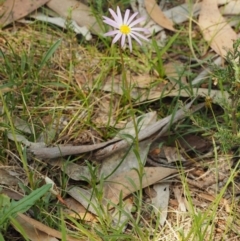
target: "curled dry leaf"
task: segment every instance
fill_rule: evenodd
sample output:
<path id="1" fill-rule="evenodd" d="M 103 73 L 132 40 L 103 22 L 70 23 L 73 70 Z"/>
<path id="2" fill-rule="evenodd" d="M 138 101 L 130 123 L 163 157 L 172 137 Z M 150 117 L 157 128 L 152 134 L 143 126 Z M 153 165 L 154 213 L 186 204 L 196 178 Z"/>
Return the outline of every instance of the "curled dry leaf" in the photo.
<path id="1" fill-rule="evenodd" d="M 226 91 L 216 90 L 213 89 L 209 90 L 205 88 L 192 88 L 192 92 L 194 97 L 201 97 L 205 98 L 209 97 L 211 99 L 212 103 L 219 104 L 217 105 L 223 106 L 227 103 L 228 104 L 232 103 L 231 102 L 230 94 Z M 180 89 L 182 90 L 174 90 L 169 93 L 168 96 L 174 96 L 189 97 L 190 93 L 184 89 Z"/>
<path id="2" fill-rule="evenodd" d="M 145 6 L 147 11 L 150 16 L 156 23 L 165 28 L 172 31 L 176 31 L 175 30 L 173 26 L 173 22 L 171 20 L 166 17 L 157 4 L 155 0 L 145 0 Z"/>
<path id="3" fill-rule="evenodd" d="M 200 104 L 194 107 L 192 105 L 194 101 L 193 99 L 192 101 L 172 115 L 170 115 L 162 119 L 151 125 L 140 131 L 138 135 L 139 141 L 140 141 L 144 140 L 148 138 L 149 139 L 149 143 L 151 142 L 162 135 L 169 129 L 170 125 L 175 123 L 181 119 L 185 117 L 186 117 L 187 113 L 192 113 L 200 109 L 204 106 L 204 104 Z M 131 145 L 131 143 L 127 142 L 124 140 L 120 140 L 120 141 L 111 145 L 105 147 L 94 154 L 95 158 L 99 160 L 103 160 L 105 158 L 118 150 L 125 148 Z"/>
<path id="4" fill-rule="evenodd" d="M 123 199 L 124 198 L 130 194 L 137 191 L 141 188 L 144 188 L 156 183 L 167 177 L 172 174 L 176 173 L 178 171 L 175 169 L 160 167 L 145 167 L 143 173 L 142 180 L 140 180 L 139 175 L 136 170 L 132 170 L 128 172 L 123 173 L 116 177 L 105 182 L 104 185 L 104 190 L 103 192 L 106 199 L 112 201 L 110 202 L 116 204 L 120 201 L 119 199 L 121 192 L 122 194 Z"/>
<path id="5" fill-rule="evenodd" d="M 72 198 L 66 198 L 68 199 L 64 199 L 65 204 L 67 205 L 68 209 L 65 209 L 64 212 L 70 216 L 76 218 L 76 219 L 80 219 L 89 222 L 97 222 L 97 221 L 96 217 L 85 209 L 86 208 L 74 199 Z"/>
<path id="6" fill-rule="evenodd" d="M 111 178 L 122 173 L 128 172 L 129 171 L 135 168 L 139 170 L 139 161 L 134 152 L 134 146 L 132 147 L 127 147 L 117 151 L 113 153 L 110 156 L 106 157 L 102 163 L 99 176 L 102 177 L 106 177 L 110 175 L 111 175 Z M 139 143 L 139 152 L 138 154 L 141 161 L 142 165 L 145 165 L 146 160 L 151 142 L 152 141 L 146 140 Z"/>
<path id="7" fill-rule="evenodd" d="M 36 14 L 31 14 L 30 17 L 38 20 L 54 24 L 65 29 L 70 25 L 73 31 L 77 34 L 82 34 L 85 38 L 87 40 L 91 40 L 92 38 L 92 37 L 88 29 L 84 26 L 80 27 L 74 20 L 70 21 L 62 18 L 60 17 L 52 17 L 45 15 L 41 13 L 34 13 Z"/>
<path id="8" fill-rule="evenodd" d="M 187 84 L 186 77 L 187 76 L 183 76 L 184 70 L 185 67 L 183 63 L 179 61 L 173 61 L 175 62 L 170 62 L 166 64 L 164 64 L 164 68 L 165 74 L 171 82 L 173 85 L 177 85 L 179 86 Z"/>
<path id="9" fill-rule="evenodd" d="M 217 4 L 217 0 L 203 0 L 202 5 L 202 6 L 199 18 L 199 25 L 202 31 L 205 40 L 208 42 L 212 49 L 222 57 L 225 57 L 228 51 L 232 50 L 233 42 L 233 41 L 237 39 L 237 35 L 220 13 Z"/>
<path id="10" fill-rule="evenodd" d="M 121 205 L 122 205 L 121 208 L 118 208 L 111 210 L 112 222 L 113 227 L 118 230 L 121 229 L 122 232 L 126 229 L 128 222 L 132 217 L 132 213 L 133 203 L 133 199 L 131 196 L 123 201 Z"/>
<path id="11" fill-rule="evenodd" d="M 160 167 L 145 167 L 143 173 L 141 180 L 140 179 L 139 174 L 136 170 L 132 170 L 124 172 L 117 176 L 111 179 L 108 179 L 104 182 L 103 187 L 103 194 L 101 206 L 107 209 L 114 207 L 110 204 L 117 204 L 121 201 L 120 198 L 125 199 L 129 195 L 139 190 L 140 188 L 144 188 L 156 183 L 169 176 L 176 173 L 177 171 L 176 169 Z M 97 215 L 99 214 L 99 200 L 95 197 L 93 189 L 89 190 L 86 190 L 82 188 L 74 186 L 68 190 L 68 194 L 83 205 L 87 209 L 91 212 Z M 100 191 L 100 186 L 95 188 Z"/>
<path id="12" fill-rule="evenodd" d="M 153 186 L 153 188 L 157 194 L 156 196 L 151 198 L 152 205 L 154 206 L 154 211 L 157 216 L 161 215 L 160 216 L 160 224 L 163 226 L 167 218 L 168 210 L 168 206 L 170 194 L 169 189 L 169 183 L 158 183 Z"/>
<path id="13" fill-rule="evenodd" d="M 22 228 L 26 234 L 28 238 L 32 240 L 45 241 L 53 241 L 57 240 L 54 238 L 58 238 L 61 239 L 62 237 L 62 233 L 47 226 L 42 223 L 31 218 L 23 214 L 21 214 L 19 213 L 16 218 L 19 224 L 20 223 Z M 67 235 L 66 240 L 67 241 L 82 241 L 86 239 L 84 239 L 74 238 Z"/>
<path id="14" fill-rule="evenodd" d="M 24 17 L 30 13 L 37 9 L 49 1 L 50 0 L 23 0 L 19 1 L 13 0 L 9 0 L 5 1 L 1 1 L 1 3 L 4 2 L 0 7 L 0 25 L 5 26 L 19 19 Z"/>
<path id="15" fill-rule="evenodd" d="M 156 81 L 153 77 L 148 74 L 142 74 L 144 75 L 139 75 L 131 76 L 131 79 L 127 78 L 127 80 L 130 85 L 131 82 L 131 97 L 136 100 L 140 102 L 147 100 L 159 98 L 161 96 L 165 96 L 167 91 L 172 88 L 172 84 L 168 84 L 168 82 L 163 80 L 163 81 L 156 83 Z M 120 95 L 124 94 L 122 87 L 122 75 L 116 75 L 113 80 L 112 77 L 108 77 L 103 86 L 102 85 L 102 90 L 116 93 Z"/>
<path id="16" fill-rule="evenodd" d="M 10 172 L 9 167 L 7 170 L 7 167 L 3 169 L 1 165 L 0 168 L 1 166 L 0 171 L 0 184 L 3 185 L 13 186 L 14 185 L 18 185 L 20 181 L 19 180 L 17 177 L 17 175 L 19 174 L 15 173 L 14 174 Z"/>
<path id="17" fill-rule="evenodd" d="M 61 0 L 61 4 L 59 4 L 59 0 L 50 0 L 47 4 L 48 7 L 57 13 L 62 17 L 66 19 L 69 17 L 69 12 L 71 12 L 71 16 L 74 21 L 80 26 L 86 26 L 91 32 L 98 33 L 98 34 L 102 32 L 101 28 L 98 24 L 96 19 L 93 15 L 90 8 L 86 5 L 80 2 L 81 1 L 71 0 Z"/>
<path id="18" fill-rule="evenodd" d="M 173 190 L 176 200 L 177 198 L 178 205 L 178 209 L 182 212 L 186 212 L 187 209 L 185 203 L 184 198 L 182 196 L 182 191 L 178 188 L 180 187 L 174 187 Z"/>
<path id="19" fill-rule="evenodd" d="M 233 0 L 235 1 L 231 1 L 226 4 L 226 5 L 221 8 L 221 12 L 224 14 L 239 14 L 240 12 L 240 0 Z"/>

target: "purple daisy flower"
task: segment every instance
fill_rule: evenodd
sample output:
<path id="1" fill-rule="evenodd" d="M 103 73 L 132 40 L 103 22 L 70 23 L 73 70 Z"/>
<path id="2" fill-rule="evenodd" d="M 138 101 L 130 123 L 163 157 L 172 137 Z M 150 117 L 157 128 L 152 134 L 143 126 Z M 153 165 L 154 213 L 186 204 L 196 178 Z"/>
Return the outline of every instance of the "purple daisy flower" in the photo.
<path id="1" fill-rule="evenodd" d="M 138 12 L 134 13 L 130 18 L 130 11 L 131 10 L 127 9 L 123 18 L 119 7 L 117 7 L 117 13 L 110 9 L 109 10 L 113 18 L 114 19 L 111 19 L 105 16 L 103 16 L 103 22 L 115 28 L 115 30 L 105 33 L 104 36 L 111 36 L 116 35 L 113 39 L 112 44 L 116 43 L 121 37 L 121 47 L 123 47 L 126 41 L 126 36 L 129 44 L 130 52 L 132 52 L 132 38 L 136 40 L 141 46 L 142 44 L 140 40 L 141 39 L 148 41 L 146 37 L 139 33 L 140 32 L 149 33 L 148 29 L 139 27 L 133 27 L 136 25 L 146 19 L 143 17 L 135 20 L 133 19 L 137 16 Z"/>

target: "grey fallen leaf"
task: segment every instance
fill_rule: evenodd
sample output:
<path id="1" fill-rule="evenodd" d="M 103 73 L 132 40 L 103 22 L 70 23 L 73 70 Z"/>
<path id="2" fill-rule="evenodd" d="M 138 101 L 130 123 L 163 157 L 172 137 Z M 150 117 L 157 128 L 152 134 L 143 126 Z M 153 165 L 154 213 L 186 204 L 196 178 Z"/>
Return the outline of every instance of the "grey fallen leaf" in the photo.
<path id="1" fill-rule="evenodd" d="M 175 23 L 180 24 L 186 21 L 187 21 L 191 18 L 198 16 L 200 12 L 202 3 L 201 2 L 192 4 L 190 3 L 185 3 L 174 7 L 170 9 L 166 10 L 163 11 L 164 15 Z M 148 15 L 146 10 L 145 7 L 144 0 L 134 0 L 132 1 L 131 2 L 131 7 L 133 8 L 134 12 L 139 12 L 141 16 L 147 17 L 145 18 L 148 19 Z M 144 26 L 149 28 L 150 32 L 158 32 L 164 29 L 152 20 L 148 20 L 146 26 Z M 218 0 L 218 4 L 221 5 L 228 3 L 229 0 Z"/>
<path id="2" fill-rule="evenodd" d="M 164 65 L 164 68 L 165 74 L 171 83 L 177 88 L 179 88 L 184 85 L 188 85 L 187 81 L 186 80 L 186 76 L 183 76 L 182 73 L 184 73 L 185 69 L 184 71 L 185 67 L 184 64 L 179 61 L 172 61 Z"/>
<path id="3" fill-rule="evenodd" d="M 45 158 L 50 158 L 48 159 L 69 155 L 74 155 L 88 152 L 96 150 L 104 147 L 110 144 L 115 143 L 119 141 L 119 139 L 113 139 L 111 140 L 103 143 L 88 145 L 75 146 L 67 145 L 69 146 L 60 145 L 56 147 L 51 147 L 39 146 L 38 143 L 31 143 L 29 146 L 28 151 L 35 155 L 36 157 L 44 159 Z"/>
<path id="4" fill-rule="evenodd" d="M 178 187 L 174 187 L 173 190 L 175 196 L 178 202 L 178 207 L 181 212 L 186 212 L 187 210 L 184 200 L 183 196 L 182 198 L 182 193 Z"/>
<path id="5" fill-rule="evenodd" d="M 226 14 L 227 16 L 227 14 L 236 15 L 240 13 L 240 0 L 235 0 L 233 1 L 229 1 L 226 5 L 222 7 L 222 14 Z"/>
<path id="6" fill-rule="evenodd" d="M 90 145 L 72 146 L 68 146 L 60 145 L 56 147 L 41 147 L 30 145 L 29 150 L 34 155 L 38 158 L 55 158 L 68 155 L 74 155 L 98 150 L 94 155 L 95 158 L 101 160 L 116 151 L 131 145 L 132 144 L 124 140 L 115 138 L 109 141 L 102 143 Z M 194 101 L 193 99 L 192 101 L 172 115 L 170 115 L 140 131 L 138 135 L 139 142 L 143 140 L 148 138 L 153 139 L 158 137 L 168 130 L 171 124 L 175 123 L 179 120 L 185 117 L 188 113 L 192 113 L 202 108 L 204 104 L 200 104 L 194 107 L 192 105 Z"/>
<path id="7" fill-rule="evenodd" d="M 87 28 L 88 27 L 83 26 L 81 27 L 75 22 L 77 21 L 71 20 L 67 20 L 60 17 L 50 17 L 41 13 L 36 13 L 29 16 L 33 18 L 35 18 L 34 19 L 50 23 L 54 24 L 65 29 L 67 28 L 67 25 L 71 27 L 73 31 L 77 34 L 82 34 L 85 38 L 87 40 L 91 40 L 92 38 L 91 34 Z"/>
<path id="8" fill-rule="evenodd" d="M 21 217 L 19 216 L 17 216 L 16 219 L 19 224 L 20 226 L 21 224 L 21 229 L 23 230 L 25 234 L 29 239 L 29 240 L 34 241 L 59 241 L 58 239 L 40 230 L 39 230 L 30 223 L 25 221 L 26 220 L 21 219 Z M 16 228 L 15 226 L 16 230 L 18 230 L 17 227 Z"/>
<path id="9" fill-rule="evenodd" d="M 130 197 L 122 202 L 121 206 L 119 209 L 118 207 L 111 211 L 112 221 L 112 226 L 116 229 L 122 232 L 124 232 L 127 226 L 128 222 L 132 217 L 131 210 L 132 212 L 133 202 Z"/>
<path id="10" fill-rule="evenodd" d="M 15 175 L 6 169 L 6 170 L 2 168 L 0 168 L 0 184 L 3 185 L 13 186 L 14 185 L 18 185 L 18 184 L 20 181 L 17 177 L 18 174 L 16 172 Z"/>
<path id="11" fill-rule="evenodd" d="M 199 76 L 197 76 L 193 79 L 192 84 L 193 86 L 198 85 L 202 82 L 207 79 L 209 75 L 212 71 L 210 67 L 206 68 L 197 75 Z M 221 56 L 217 57 L 213 62 L 213 65 L 220 66 L 224 61 L 222 57 Z M 239 23 L 239 20 L 238 22 L 234 22 L 233 25 L 233 26 Z M 237 35 L 238 39 L 240 38 L 240 34 Z"/>
<path id="12" fill-rule="evenodd" d="M 0 4 L 0 25 L 3 27 L 26 16 L 32 12 L 45 4 L 50 0 L 23 0 L 19 1 L 13 0 L 8 0 L 6 1 L 1 1 Z"/>
<path id="13" fill-rule="evenodd" d="M 129 147 L 120 150 L 113 153 L 110 156 L 106 157 L 102 163 L 100 170 L 100 177 L 106 177 L 110 175 L 111 178 L 120 174 L 123 173 L 127 172 L 134 168 L 139 169 L 139 161 L 142 162 L 142 165 L 145 165 L 146 160 L 151 142 L 152 141 L 146 140 L 139 143 L 139 149 L 138 151 L 139 159 L 137 158 L 135 153 L 134 152 L 134 146 L 129 148 Z"/>
<path id="14" fill-rule="evenodd" d="M 98 216 L 101 209 L 99 206 L 102 206 L 99 202 L 95 196 L 95 195 L 92 190 L 93 189 L 88 190 L 75 186 L 68 188 L 67 192 L 70 196 L 80 203 L 89 211 L 94 214 Z"/>
<path id="15" fill-rule="evenodd" d="M 138 129 L 138 132 L 144 129 L 151 124 L 155 123 L 157 118 L 157 115 L 155 111 L 154 112 L 150 112 L 142 115 L 138 117 L 136 117 L 135 121 L 137 125 Z M 135 122 L 131 121 L 127 123 L 124 129 L 120 130 L 116 136 L 116 138 L 120 138 L 129 139 L 126 135 L 129 135 L 134 138 L 136 135 L 135 130 L 134 123 Z"/>
<path id="16" fill-rule="evenodd" d="M 166 117 L 147 127 L 139 132 L 138 137 L 139 142 L 146 139 L 149 139 L 149 143 L 153 141 L 156 137 L 157 138 L 162 135 L 168 130 L 170 126 L 186 116 L 188 112 L 189 113 L 192 113 L 200 109 L 204 106 L 204 103 L 199 105 L 194 108 L 190 109 L 194 100 L 193 100 L 185 106 L 180 109 L 173 114 Z M 94 154 L 95 158 L 99 160 L 105 159 L 108 156 L 113 154 L 113 153 L 118 151 L 131 145 L 131 142 L 128 142 L 124 140 L 120 140 L 120 141 L 101 149 Z"/>
<path id="17" fill-rule="evenodd" d="M 33 131 L 30 125 L 31 124 L 22 119 L 16 116 L 14 117 L 13 118 L 13 123 L 15 127 L 16 128 L 21 131 L 26 133 L 31 134 L 33 133 Z"/>
<path id="18" fill-rule="evenodd" d="M 43 148 L 47 145 L 43 142 L 32 142 L 28 141 L 26 137 L 20 134 L 15 134 L 13 135 L 9 130 L 7 134 L 8 139 L 11 139 L 9 140 L 20 142 L 30 149 L 35 149 L 37 150 L 39 148 Z"/>
<path id="19" fill-rule="evenodd" d="M 167 218 L 168 210 L 168 206 L 170 194 L 169 189 L 169 183 L 158 183 L 153 186 L 154 191 L 155 189 L 156 195 L 153 197 L 151 197 L 151 202 L 153 206 L 153 209 L 155 213 L 157 216 L 160 215 L 160 225 L 164 225 L 165 222 Z"/>
<path id="20" fill-rule="evenodd" d="M 194 97 L 204 97 L 202 98 L 210 97 L 213 103 L 223 106 L 227 104 L 229 105 L 231 103 L 230 94 L 226 91 L 217 90 L 211 89 L 211 90 L 204 88 L 192 88 L 193 96 Z M 189 93 L 190 92 L 183 89 L 181 90 L 174 90 L 169 93 L 168 96 L 174 96 L 189 97 Z"/>
<path id="21" fill-rule="evenodd" d="M 198 85 L 206 79 L 211 72 L 211 69 L 210 68 L 206 68 L 198 74 L 193 80 L 191 83 L 191 84 L 195 86 L 196 85 Z M 218 57 L 213 61 L 213 65 L 220 65 L 223 61 L 222 57 Z"/>
<path id="22" fill-rule="evenodd" d="M 201 3 L 192 4 L 192 5 L 186 3 L 172 8 L 168 10 L 163 11 L 164 15 L 175 23 L 178 24 L 182 23 L 190 19 L 188 18 L 190 17 L 196 16 L 199 14 L 201 7 Z M 136 1 L 131 1 L 131 5 L 133 9 L 135 12 L 139 12 L 141 16 L 144 16 L 147 20 L 146 26 L 144 27 L 148 28 L 151 33 L 155 33 L 163 30 L 164 28 L 155 23 L 153 20 L 149 19 L 148 14 L 145 8 L 144 0 L 134 0 Z M 191 8 L 188 6 L 192 6 Z"/>
<path id="23" fill-rule="evenodd" d="M 97 173 L 98 177 L 105 177 L 111 174 L 111 177 L 130 170 L 133 168 L 139 168 L 139 161 L 136 157 L 134 151 L 134 147 L 129 148 L 131 149 L 127 148 L 123 149 L 106 158 L 102 164 L 101 163 L 100 171 Z M 90 173 L 88 167 L 78 165 L 74 163 L 69 163 L 67 166 L 62 168 L 71 179 L 76 180 L 86 180 L 86 178 L 90 180 L 92 178 Z M 140 130 L 145 128 L 149 125 L 156 122 L 156 112 L 152 112 L 145 114 L 136 118 L 136 123 L 137 121 Z M 127 140 L 131 137 L 125 136 L 128 135 L 135 136 L 135 131 L 133 121 L 127 123 L 124 129 L 120 130 L 116 137 L 117 138 L 123 137 Z M 147 140 L 139 143 L 139 154 L 142 164 L 145 164 L 146 159 L 149 149 L 151 143 Z"/>
<path id="24" fill-rule="evenodd" d="M 70 17 L 80 26 L 85 26 L 92 32 L 96 34 L 98 34 L 102 32 L 102 30 L 97 20 L 94 16 L 91 10 L 91 8 L 77 0 L 61 0 L 61 3 L 59 3 L 59 0 L 50 0 L 47 4 L 48 7 L 57 13 L 62 17 L 66 19 Z"/>
<path id="25" fill-rule="evenodd" d="M 137 192 L 140 188 L 144 188 L 158 182 L 162 180 L 170 175 L 175 174 L 178 170 L 169 168 L 159 167 L 144 167 L 144 174 L 141 179 L 136 170 L 132 170 L 127 172 L 122 173 L 114 178 L 110 178 L 104 181 L 103 186 L 99 185 L 92 189 L 86 190 L 82 188 L 74 186 L 75 187 L 70 187 L 67 191 L 68 194 L 83 205 L 86 209 L 96 215 L 100 215 L 102 208 L 106 211 L 114 207 L 112 204 L 117 204 L 122 201 L 120 198 L 124 199 L 132 193 Z M 100 197 L 100 201 L 96 196 L 96 192 L 104 193 Z"/>
<path id="26" fill-rule="evenodd" d="M 57 133 L 57 132 L 56 128 L 52 127 L 54 126 L 50 124 L 50 125 L 45 126 L 45 128 L 40 134 L 37 139 L 37 142 L 44 143 L 51 143 L 54 139 Z"/>
<path id="27" fill-rule="evenodd" d="M 81 166 L 77 164 L 73 163 L 68 163 L 66 166 L 62 165 L 61 169 L 72 179 L 77 181 L 82 180 L 82 181 L 91 180 L 92 177 L 88 167 L 86 166 Z"/>
<path id="28" fill-rule="evenodd" d="M 173 147 L 163 146 L 162 148 L 164 152 L 166 158 L 168 162 L 169 163 L 173 163 L 177 161 L 185 162 L 186 160 L 181 154 L 179 150 L 179 148 Z"/>
<path id="29" fill-rule="evenodd" d="M 212 71 L 210 67 L 209 67 L 207 68 L 206 68 L 198 74 L 198 76 L 193 79 L 192 84 L 193 85 L 198 85 L 206 79 Z M 218 57 L 213 61 L 213 65 L 219 66 L 220 65 L 224 62 L 224 59 L 220 56 Z M 239 24 L 239 20 L 237 21 L 231 21 L 229 24 L 232 26 L 237 26 L 235 25 Z M 237 37 L 238 39 L 240 36 L 240 34 L 238 34 Z M 218 4 L 220 4 L 220 1 L 218 1 Z"/>

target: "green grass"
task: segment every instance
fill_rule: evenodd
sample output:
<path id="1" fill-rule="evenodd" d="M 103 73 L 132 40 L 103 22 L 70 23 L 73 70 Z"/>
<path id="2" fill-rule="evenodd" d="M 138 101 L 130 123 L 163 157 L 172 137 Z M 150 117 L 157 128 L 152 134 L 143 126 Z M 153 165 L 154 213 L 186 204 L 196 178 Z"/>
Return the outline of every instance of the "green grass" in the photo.
<path id="1" fill-rule="evenodd" d="M 88 159 L 87 155 L 60 158 L 66 165 L 73 162 L 87 166 L 92 179 L 76 182 L 71 181 L 65 172 L 47 160 L 40 160 L 28 154 L 27 149 L 19 140 L 19 134 L 31 142 L 43 141 L 50 146 L 61 144 L 72 144 L 76 145 L 96 143 L 111 139 L 129 120 L 133 120 L 136 135 L 137 137 L 139 125 L 136 118 L 145 112 L 156 111 L 159 119 L 172 114 L 188 100 L 192 97 L 192 85 L 179 85 L 189 93 L 189 98 L 178 96 L 163 98 L 164 94 L 157 99 L 140 102 L 130 96 L 134 86 L 125 81 L 128 74 L 151 74 L 154 80 L 148 88 L 153 88 L 166 79 L 164 63 L 173 61 L 179 57 L 199 57 L 204 54 L 206 47 L 199 34 L 192 37 L 187 23 L 177 34 L 170 34 L 168 44 L 161 49 L 153 38 L 148 47 L 135 44 L 133 53 L 119 50 L 118 46 L 111 46 L 111 39 L 97 36 L 89 42 L 83 41 L 79 44 L 70 28 L 65 32 L 59 29 L 37 21 L 34 25 L 20 26 L 16 32 L 11 33 L 11 26 L 1 32 L 2 42 L 0 54 L 0 75 L 2 84 L 0 90 L 1 117 L 0 122 L 0 168 L 11 166 L 21 167 L 23 184 L 16 187 L 7 187 L 27 196 L 17 202 L 10 202 L 4 194 L 0 194 L 0 208 L 5 216 L 0 215 L 0 235 L 0 240 L 11 240 L 11 225 L 18 226 L 15 210 L 8 212 L 14 204 L 20 203 L 18 211 L 23 212 L 29 209 L 32 218 L 62 233 L 62 240 L 67 240 L 67 234 L 85 240 L 175 240 L 190 241 L 217 240 L 220 230 L 226 240 L 234 236 L 239 237 L 239 201 L 234 197 L 238 191 L 238 159 L 233 164 L 230 155 L 234 147 L 239 145 L 239 62 L 234 62 L 239 57 L 238 42 L 234 46 L 234 53 L 229 53 L 226 69 L 215 67 L 213 75 L 209 79 L 208 89 L 216 88 L 211 82 L 213 77 L 218 79 L 217 88 L 222 91 L 228 90 L 233 101 L 221 107 L 206 101 L 207 107 L 172 126 L 171 133 L 182 136 L 188 133 L 196 133 L 207 139 L 213 146 L 213 153 L 210 159 L 197 162 L 197 168 L 208 169 L 214 168 L 214 176 L 218 178 L 218 169 L 221 158 L 226 158 L 225 162 L 229 164 L 229 175 L 222 187 L 215 189 L 215 199 L 210 201 L 197 195 L 206 194 L 205 190 L 200 190 L 188 183 L 188 171 L 180 167 L 179 181 L 174 183 L 182 190 L 188 210 L 184 212 L 178 210 L 175 203 L 170 202 L 168 219 L 164 227 L 159 227 L 160 217 L 155 215 L 144 192 L 140 190 L 131 197 L 133 205 L 131 215 L 123 209 L 125 204 L 119 196 L 120 203 L 115 206 L 116 211 L 127 216 L 127 222 L 113 225 L 112 213 L 105 210 L 102 204 L 104 178 L 97 179 L 97 170 L 101 164 L 93 162 L 84 162 Z M 54 180 L 60 195 L 65 198 L 67 188 L 72 185 L 93 189 L 97 202 L 95 209 L 98 215 L 97 222 L 90 223 L 65 215 L 63 206 L 50 191 L 40 196 L 35 195 L 39 189 L 45 176 Z M 112 78 L 112 86 L 116 81 L 116 76 L 122 74 L 120 82 L 123 87 L 123 96 L 110 91 L 101 90 L 108 78 Z M 209 62 L 205 60 L 201 63 L 188 63 L 181 76 L 187 76 L 189 83 L 197 74 L 200 66 Z M 139 153 L 138 138 L 133 139 L 134 152 L 139 163 L 138 175 L 141 181 L 143 175 L 143 167 Z M 107 6 L 93 3 L 92 8 L 105 10 L 115 4 L 108 2 Z M 17 240 L 27 240 L 25 232 L 20 232 Z M 17 117 L 23 121 L 24 129 L 19 126 Z M 221 200 L 227 200 L 229 204 L 223 205 Z M 205 98 L 199 98 L 196 102 L 203 102 Z M 100 104 L 108 101 L 107 107 Z M 121 6 L 128 5 L 124 2 Z M 11 132 L 12 138 L 8 138 Z"/>

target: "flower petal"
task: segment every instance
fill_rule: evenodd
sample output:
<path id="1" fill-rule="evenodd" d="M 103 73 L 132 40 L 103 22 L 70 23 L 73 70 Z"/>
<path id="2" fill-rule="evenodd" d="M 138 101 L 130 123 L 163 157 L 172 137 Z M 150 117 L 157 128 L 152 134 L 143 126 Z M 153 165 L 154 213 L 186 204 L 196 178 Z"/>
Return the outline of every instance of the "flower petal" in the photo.
<path id="1" fill-rule="evenodd" d="M 109 11 L 112 16 L 117 23 L 119 20 L 119 18 L 117 14 L 110 8 L 109 7 Z"/>
<path id="2" fill-rule="evenodd" d="M 119 25 L 122 25 L 123 21 L 121 12 L 119 7 L 117 5 L 117 11 L 118 21 Z"/>
<path id="3" fill-rule="evenodd" d="M 106 18 L 102 21 L 105 23 L 115 28 L 119 28 L 119 24 L 113 20 L 109 18 L 105 17 Z"/>
<path id="4" fill-rule="evenodd" d="M 126 35 L 124 33 L 122 36 L 121 43 L 121 47 L 123 47 L 125 43 L 126 37 Z"/>
<path id="5" fill-rule="evenodd" d="M 105 36 L 111 36 L 115 35 L 119 33 L 119 30 L 112 30 L 114 31 L 110 31 L 102 35 Z"/>
<path id="6" fill-rule="evenodd" d="M 128 40 L 130 52 L 132 52 L 132 45 L 131 36 L 130 35 L 126 35 L 128 36 Z"/>
<path id="7" fill-rule="evenodd" d="M 124 16 L 123 24 L 126 24 L 127 25 L 128 18 L 129 18 L 130 11 L 131 10 L 127 9 Z"/>
<path id="8" fill-rule="evenodd" d="M 138 14 L 138 12 L 135 12 L 128 20 L 126 24 L 127 25 L 129 25 L 132 21 Z"/>
<path id="9" fill-rule="evenodd" d="M 132 34 L 132 35 L 129 36 L 134 39 L 136 40 L 134 41 L 137 41 L 139 45 L 142 45 L 142 43 L 136 36 Z"/>
<path id="10" fill-rule="evenodd" d="M 132 27 L 141 22 L 146 19 L 144 18 L 146 17 L 142 17 L 138 19 L 137 19 L 131 23 L 130 22 L 129 27 Z"/>
<path id="11" fill-rule="evenodd" d="M 149 41 L 149 39 L 148 39 L 144 36 L 136 32 L 133 32 L 129 35 L 133 36 L 134 34 L 134 36 L 142 39 L 146 41 Z"/>
<path id="12" fill-rule="evenodd" d="M 122 35 L 122 33 L 120 32 L 118 33 L 117 34 L 114 38 L 112 42 L 113 44 L 117 42 L 120 38 Z"/>

